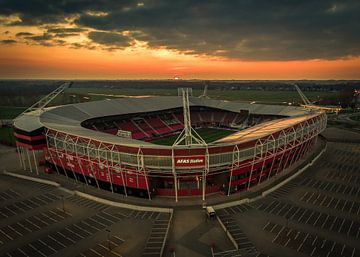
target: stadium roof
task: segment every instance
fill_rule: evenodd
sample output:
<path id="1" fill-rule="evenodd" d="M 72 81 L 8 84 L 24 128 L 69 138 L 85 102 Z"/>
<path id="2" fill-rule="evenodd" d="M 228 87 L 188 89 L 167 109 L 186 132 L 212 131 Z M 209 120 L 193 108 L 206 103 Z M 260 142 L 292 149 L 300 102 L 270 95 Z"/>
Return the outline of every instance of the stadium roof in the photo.
<path id="1" fill-rule="evenodd" d="M 317 116 L 317 114 L 310 114 L 306 115 L 274 120 L 262 123 L 244 130 L 235 133 L 220 139 L 213 143 L 226 143 L 244 141 L 249 141 L 254 140 L 265 137 L 265 136 L 273 134 L 275 132 L 291 126 L 294 124 L 300 123 Z"/>
<path id="2" fill-rule="evenodd" d="M 30 112 L 15 119 L 14 124 L 19 129 L 29 132 L 45 126 L 45 127 L 76 136 L 84 137 L 110 143 L 139 146 L 140 145 L 154 145 L 154 144 L 138 140 L 122 138 L 109 134 L 88 129 L 81 126 L 82 122 L 89 119 L 126 114 L 131 114 L 158 111 L 182 107 L 182 98 L 174 96 L 164 96 L 160 97 L 136 98 L 123 98 L 90 102 L 66 105 L 48 109 L 41 113 Z M 274 105 L 253 104 L 209 99 L 190 97 L 190 106 L 203 106 L 221 109 L 236 112 L 243 110 L 247 110 L 253 114 L 288 116 L 297 116 L 309 114 L 307 110 L 301 107 Z"/>

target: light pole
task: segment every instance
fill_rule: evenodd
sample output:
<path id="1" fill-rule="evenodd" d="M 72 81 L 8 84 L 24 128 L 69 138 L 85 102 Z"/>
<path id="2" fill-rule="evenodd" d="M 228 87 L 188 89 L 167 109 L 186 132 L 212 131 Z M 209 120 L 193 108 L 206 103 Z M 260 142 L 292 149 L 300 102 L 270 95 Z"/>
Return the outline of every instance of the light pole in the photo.
<path id="1" fill-rule="evenodd" d="M 61 195 L 62 205 L 63 212 L 65 213 L 65 208 L 64 199 L 64 195 Z"/>
<path id="2" fill-rule="evenodd" d="M 170 249 L 170 253 L 171 252 L 173 257 L 177 256 L 176 255 L 175 252 L 175 247 L 171 247 Z"/>
<path id="3" fill-rule="evenodd" d="M 105 231 L 107 232 L 107 236 L 108 246 L 108 251 L 112 250 L 111 249 L 110 240 L 110 231 L 111 233 L 110 229 L 106 229 Z"/>

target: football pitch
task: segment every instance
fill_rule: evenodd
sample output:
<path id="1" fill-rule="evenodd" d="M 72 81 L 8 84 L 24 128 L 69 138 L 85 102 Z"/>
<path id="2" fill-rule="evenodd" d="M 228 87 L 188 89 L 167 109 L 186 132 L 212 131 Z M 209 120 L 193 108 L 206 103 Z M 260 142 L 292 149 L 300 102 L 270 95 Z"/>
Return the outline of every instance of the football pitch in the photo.
<path id="1" fill-rule="evenodd" d="M 200 129 L 195 129 L 198 134 L 203 138 L 206 143 L 210 143 L 227 136 L 236 132 L 237 131 L 218 128 L 198 128 Z M 151 143 L 162 145 L 167 145 L 169 146 L 173 144 L 179 135 L 180 134 L 177 134 L 166 137 L 165 137 L 151 141 Z"/>

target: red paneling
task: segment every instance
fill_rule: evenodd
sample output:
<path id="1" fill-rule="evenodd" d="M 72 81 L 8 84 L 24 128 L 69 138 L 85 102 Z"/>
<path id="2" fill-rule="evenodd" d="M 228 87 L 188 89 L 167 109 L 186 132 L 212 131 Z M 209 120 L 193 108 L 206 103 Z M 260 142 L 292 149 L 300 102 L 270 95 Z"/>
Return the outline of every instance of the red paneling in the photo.
<path id="1" fill-rule="evenodd" d="M 41 140 L 45 139 L 45 136 L 43 135 L 32 136 L 28 136 L 16 133 L 14 133 L 14 135 L 15 137 L 23 139 L 28 141 L 32 141 Z"/>
<path id="2" fill-rule="evenodd" d="M 46 144 L 32 145 L 27 144 L 16 141 L 16 145 L 21 147 L 26 148 L 30 150 L 41 150 L 45 148 L 46 148 Z"/>

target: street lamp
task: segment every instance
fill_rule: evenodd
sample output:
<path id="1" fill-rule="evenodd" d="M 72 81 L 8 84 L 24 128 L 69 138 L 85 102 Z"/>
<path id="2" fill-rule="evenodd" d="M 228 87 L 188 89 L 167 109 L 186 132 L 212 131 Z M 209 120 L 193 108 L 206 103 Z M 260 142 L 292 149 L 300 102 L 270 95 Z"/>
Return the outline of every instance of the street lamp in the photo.
<path id="1" fill-rule="evenodd" d="M 65 213 L 65 208 L 64 199 L 64 195 L 61 195 L 62 205 L 63 212 Z"/>
<path id="2" fill-rule="evenodd" d="M 108 247 L 109 252 L 111 250 L 110 239 L 110 231 L 111 233 L 110 229 L 106 229 L 105 231 L 107 232 L 107 235 Z"/>

